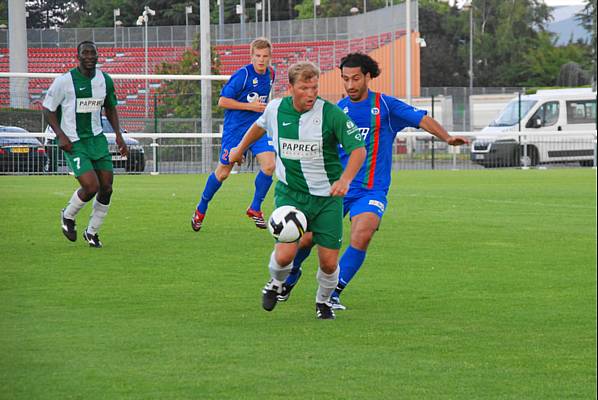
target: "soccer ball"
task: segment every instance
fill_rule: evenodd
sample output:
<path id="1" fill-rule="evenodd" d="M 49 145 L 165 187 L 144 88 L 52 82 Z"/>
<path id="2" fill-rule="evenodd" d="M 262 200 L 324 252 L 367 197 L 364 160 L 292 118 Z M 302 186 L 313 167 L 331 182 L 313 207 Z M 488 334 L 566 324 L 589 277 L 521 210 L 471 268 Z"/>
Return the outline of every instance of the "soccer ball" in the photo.
<path id="1" fill-rule="evenodd" d="M 298 241 L 304 233 L 307 227 L 307 221 L 305 215 L 295 207 L 286 205 L 278 208 L 273 211 L 268 222 L 268 228 L 273 237 L 280 242 L 287 243 Z"/>

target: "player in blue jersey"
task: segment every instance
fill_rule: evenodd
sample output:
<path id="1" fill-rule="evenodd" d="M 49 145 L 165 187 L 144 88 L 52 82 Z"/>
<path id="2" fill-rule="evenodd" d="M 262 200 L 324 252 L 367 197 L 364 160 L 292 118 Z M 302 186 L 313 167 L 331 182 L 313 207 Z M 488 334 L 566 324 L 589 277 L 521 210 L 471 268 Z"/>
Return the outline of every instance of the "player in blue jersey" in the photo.
<path id="1" fill-rule="evenodd" d="M 230 174 L 233 164 L 228 161 L 230 150 L 237 146 L 250 126 L 258 119 L 265 109 L 275 77 L 273 69 L 269 66 L 271 58 L 272 45 L 268 39 L 259 37 L 250 43 L 251 62 L 234 73 L 222 89 L 218 105 L 225 109 L 221 149 L 219 163 L 215 171 L 208 178 L 203 192 L 192 219 L 191 224 L 194 231 L 200 231 L 210 201 Z M 247 216 L 252 219 L 258 228 L 265 229 L 266 225 L 261 208 L 262 203 L 272 183 L 272 176 L 275 166 L 275 158 L 274 149 L 268 136 L 264 135 L 261 139 L 252 145 L 250 149 L 260 165 L 260 170 L 255 179 L 255 191 L 253 201 L 246 211 Z"/>
<path id="2" fill-rule="evenodd" d="M 421 128 L 451 145 L 456 146 L 467 143 L 467 139 L 459 136 L 452 136 L 435 120 L 427 115 L 426 111 L 417 109 L 393 97 L 369 90 L 369 83 L 381 73 L 376 61 L 367 55 L 359 53 L 351 53 L 342 59 L 340 64 L 341 76 L 347 96 L 339 101 L 338 105 L 359 127 L 366 146 L 367 155 L 363 165 L 351 184 L 349 191 L 344 199 L 344 213 L 349 215 L 351 222 L 351 232 L 350 245 L 341 256 L 339 264 L 340 270 L 339 281 L 330 301 L 334 309 L 346 309 L 339 301 L 339 296 L 363 264 L 368 246 L 379 226 L 387 205 L 387 194 L 389 189 L 391 178 L 393 144 L 397 133 L 408 127 Z M 301 274 L 301 263 L 308 257 L 312 244 L 308 233 L 301 240 L 301 248 L 294 261 L 294 266 L 283 287 L 283 292 L 279 297 L 279 301 L 286 300 Z M 342 163 L 346 163 L 347 157 L 343 150 L 339 149 Z"/>

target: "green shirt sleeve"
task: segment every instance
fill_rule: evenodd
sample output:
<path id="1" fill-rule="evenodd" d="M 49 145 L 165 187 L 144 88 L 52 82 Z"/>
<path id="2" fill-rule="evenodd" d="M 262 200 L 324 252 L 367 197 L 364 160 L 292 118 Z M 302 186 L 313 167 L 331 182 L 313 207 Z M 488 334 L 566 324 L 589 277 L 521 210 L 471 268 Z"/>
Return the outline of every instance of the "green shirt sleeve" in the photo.
<path id="1" fill-rule="evenodd" d="M 106 84 L 106 97 L 103 104 L 114 107 L 118 104 L 117 99 L 115 93 L 114 84 L 112 78 L 107 74 L 103 72 L 102 73 L 104 76 Z"/>
<path id="2" fill-rule="evenodd" d="M 328 102 L 325 105 L 326 109 L 323 111 L 330 119 L 333 131 L 338 141 L 342 146 L 344 150 L 347 154 L 360 147 L 364 147 L 365 146 L 359 129 L 353 121 L 337 106 Z"/>

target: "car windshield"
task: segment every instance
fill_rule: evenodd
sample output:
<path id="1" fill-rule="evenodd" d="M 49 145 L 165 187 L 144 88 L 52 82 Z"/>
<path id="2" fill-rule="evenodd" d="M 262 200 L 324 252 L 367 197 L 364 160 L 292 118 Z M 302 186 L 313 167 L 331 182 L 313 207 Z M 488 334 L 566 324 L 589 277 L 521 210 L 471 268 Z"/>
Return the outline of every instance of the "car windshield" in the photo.
<path id="1" fill-rule="evenodd" d="M 41 146 L 41 142 L 35 138 L 31 137 L 0 137 L 0 144 L 5 145 L 37 145 Z"/>
<path id="2" fill-rule="evenodd" d="M 493 127 L 497 127 L 512 126 L 519 122 L 519 116 L 524 117 L 529 111 L 537 102 L 537 100 L 521 100 L 521 112 L 519 109 L 519 100 L 512 100 L 501 113 L 498 118 L 490 123 L 489 126 Z"/>
<path id="3" fill-rule="evenodd" d="M 112 126 L 108 120 L 104 117 L 102 117 L 102 128 L 104 133 L 114 133 L 114 130 Z"/>

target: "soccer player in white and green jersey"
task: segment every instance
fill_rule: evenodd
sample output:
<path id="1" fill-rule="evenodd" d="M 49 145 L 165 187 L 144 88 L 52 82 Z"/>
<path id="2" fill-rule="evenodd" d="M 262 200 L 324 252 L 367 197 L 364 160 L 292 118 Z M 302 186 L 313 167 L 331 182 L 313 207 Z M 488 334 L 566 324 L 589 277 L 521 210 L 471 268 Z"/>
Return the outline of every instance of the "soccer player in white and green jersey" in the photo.
<path id="1" fill-rule="evenodd" d="M 247 132 L 237 148 L 231 151 L 228 161 L 240 163 L 248 147 L 257 140 L 267 131 L 272 135 L 276 156 L 276 173 L 278 180 L 275 189 L 275 206 L 293 205 L 306 215 L 308 223 L 307 230 L 312 233 L 314 243 L 318 245 L 319 265 L 317 276 L 319 285 L 316 296 L 316 314 L 319 319 L 335 319 L 330 302 L 330 297 L 338 282 L 338 256 L 342 241 L 342 225 L 343 213 L 342 198 L 348 191 L 351 182 L 362 165 L 366 154 L 359 129 L 337 106 L 318 97 L 319 69 L 311 62 L 300 62 L 289 67 L 289 91 L 291 96 L 271 101 L 263 113 Z M 291 270 L 293 260 L 298 250 L 298 243 L 279 243 L 275 247 L 269 262 L 270 280 L 263 289 L 262 307 L 269 312 L 274 309 L 283 284 Z M 344 171 L 337 150 L 339 143 L 349 156 Z"/>
<path id="2" fill-rule="evenodd" d="M 98 232 L 107 214 L 112 193 L 113 167 L 107 140 L 103 133 L 101 121 L 101 112 L 103 107 L 107 118 L 116 133 L 116 141 L 120 154 L 126 157 L 128 150 L 121 133 L 116 107 L 117 103 L 112 79 L 106 74 L 97 69 L 98 54 L 96 44 L 90 41 L 83 41 L 76 47 L 79 66 L 56 78 L 49 89 L 43 103 L 44 113 L 51 129 L 56 135 L 59 147 L 64 153 L 66 160 L 80 184 L 80 188 L 75 191 L 66 207 L 61 211 L 61 224 L 64 235 L 71 241 L 75 241 L 77 237 L 75 218 L 78 212 L 95 196 L 92 213 L 87 227 L 82 236 L 91 247 L 101 247 Z"/>

